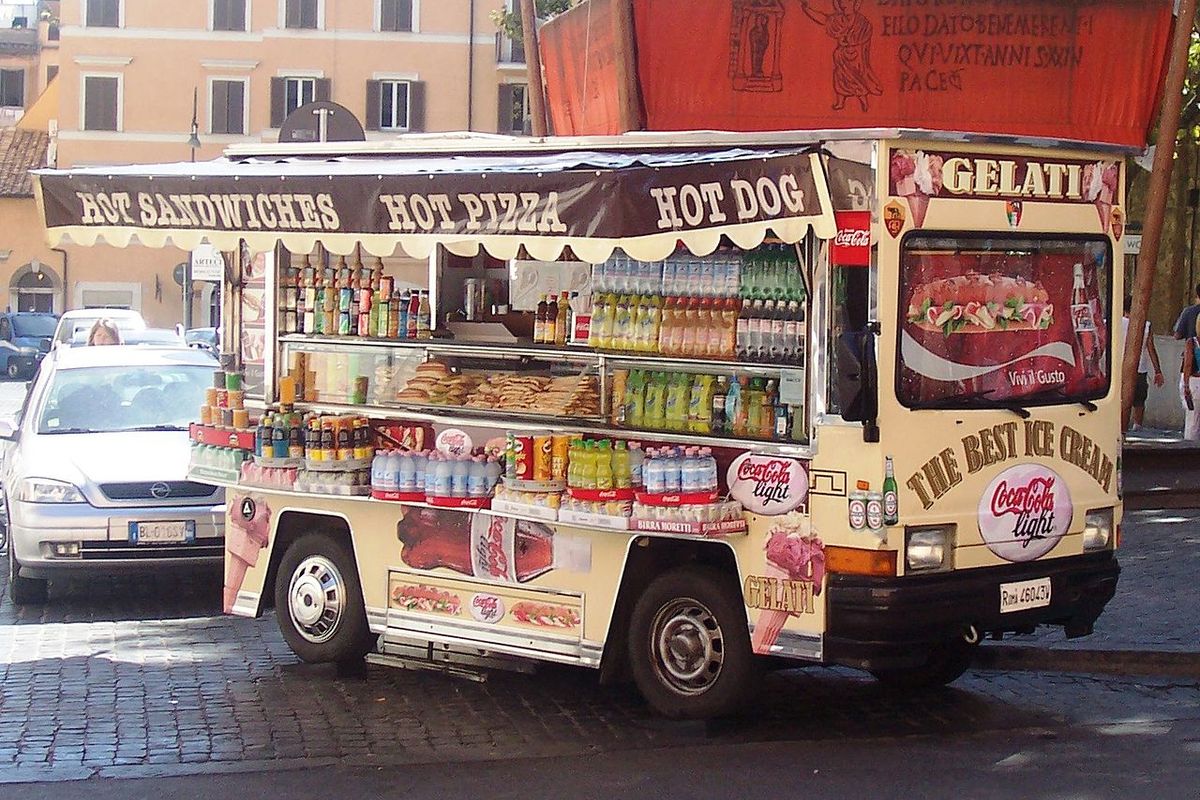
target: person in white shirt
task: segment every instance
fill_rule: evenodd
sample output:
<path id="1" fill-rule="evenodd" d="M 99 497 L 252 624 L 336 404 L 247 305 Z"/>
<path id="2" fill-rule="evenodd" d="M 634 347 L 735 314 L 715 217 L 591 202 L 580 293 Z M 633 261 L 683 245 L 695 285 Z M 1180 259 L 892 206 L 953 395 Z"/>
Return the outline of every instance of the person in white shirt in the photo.
<path id="1" fill-rule="evenodd" d="M 1154 380 L 1156 388 L 1163 386 L 1165 381 L 1154 342 L 1149 321 L 1146 321 L 1144 343 L 1139 359 L 1132 409 L 1130 431 L 1138 431 L 1143 427 L 1146 400 L 1148 395 L 1149 381 L 1149 372 L 1152 367 L 1155 374 Z M 1128 338 L 1129 317 L 1132 301 L 1131 296 L 1126 296 L 1124 303 L 1124 315 L 1122 320 L 1123 334 Z"/>

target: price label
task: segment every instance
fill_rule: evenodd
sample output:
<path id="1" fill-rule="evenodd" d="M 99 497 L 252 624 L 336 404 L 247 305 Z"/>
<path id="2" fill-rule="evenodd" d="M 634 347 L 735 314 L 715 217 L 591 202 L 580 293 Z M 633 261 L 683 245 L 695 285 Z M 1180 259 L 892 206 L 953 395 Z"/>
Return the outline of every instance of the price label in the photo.
<path id="1" fill-rule="evenodd" d="M 781 369 L 779 393 L 780 402 L 785 405 L 804 405 L 806 393 L 805 371 L 798 369 Z"/>

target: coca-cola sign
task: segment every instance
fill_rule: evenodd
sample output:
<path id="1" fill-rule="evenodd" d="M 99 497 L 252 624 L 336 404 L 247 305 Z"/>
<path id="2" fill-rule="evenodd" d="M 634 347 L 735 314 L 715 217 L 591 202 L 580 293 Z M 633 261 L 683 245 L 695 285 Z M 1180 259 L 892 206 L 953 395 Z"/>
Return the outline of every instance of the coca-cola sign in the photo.
<path id="1" fill-rule="evenodd" d="M 871 213 L 867 211 L 840 211 L 835 213 L 837 232 L 832 247 L 832 263 L 839 266 L 866 267 L 870 265 L 871 227 Z"/>
<path id="2" fill-rule="evenodd" d="M 980 500 L 978 515 L 980 530 L 984 541 L 992 552 L 1010 562 L 1032 561 L 1050 552 L 1067 532 L 1072 520 L 1073 506 L 1069 491 L 1063 478 L 1051 469 L 1036 464 L 1023 464 L 1005 470 L 990 483 Z"/>
<path id="3" fill-rule="evenodd" d="M 502 598 L 492 594 L 479 593 L 472 597 L 469 608 L 472 616 L 476 621 L 492 624 L 496 623 L 504 616 L 505 606 Z"/>
<path id="4" fill-rule="evenodd" d="M 727 481 L 732 496 L 751 512 L 771 516 L 785 514 L 798 508 L 806 502 L 809 485 L 806 469 L 802 462 L 789 458 L 766 456 L 747 453 L 734 460 L 727 472 Z"/>

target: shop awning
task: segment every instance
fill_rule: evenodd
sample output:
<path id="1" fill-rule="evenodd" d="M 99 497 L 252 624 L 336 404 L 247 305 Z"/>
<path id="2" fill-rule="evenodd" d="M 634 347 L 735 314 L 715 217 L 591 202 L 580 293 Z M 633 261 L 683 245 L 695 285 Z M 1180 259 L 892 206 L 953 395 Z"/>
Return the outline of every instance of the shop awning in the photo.
<path id="1" fill-rule="evenodd" d="M 723 235 L 742 248 L 756 247 L 770 234 L 789 244 L 801 240 L 811 228 L 822 239 L 836 234 L 828 186 L 819 155 L 810 149 L 727 149 L 683 153 L 573 152 L 521 152 L 513 155 L 368 152 L 334 156 L 289 153 L 220 159 L 208 162 L 85 168 L 37 172 L 38 194 L 51 244 L 172 245 L 189 251 L 206 240 L 221 250 L 234 250 L 242 238 L 256 251 L 269 250 L 278 242 L 294 252 L 311 252 L 318 241 L 334 254 L 350 254 L 358 244 L 373 255 L 392 255 L 398 247 L 414 258 L 425 258 L 438 243 L 457 255 L 474 256 L 481 246 L 500 260 L 516 257 L 521 247 L 534 259 L 555 260 L 567 246 L 582 260 L 602 262 L 618 247 L 638 260 L 660 260 L 682 243 L 700 256 L 715 251 Z"/>

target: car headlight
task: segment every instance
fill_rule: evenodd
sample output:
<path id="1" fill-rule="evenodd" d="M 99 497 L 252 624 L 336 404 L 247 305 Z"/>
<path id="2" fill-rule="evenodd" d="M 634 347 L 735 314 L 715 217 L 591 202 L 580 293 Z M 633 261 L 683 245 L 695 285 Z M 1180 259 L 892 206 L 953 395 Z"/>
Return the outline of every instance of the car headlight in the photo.
<path id="1" fill-rule="evenodd" d="M 1083 536 L 1083 551 L 1093 551 L 1107 549 L 1112 541 L 1114 515 L 1113 508 L 1108 508 L 1088 510 L 1085 517 Z"/>
<path id="2" fill-rule="evenodd" d="M 907 571 L 912 572 L 940 570 L 950 568 L 950 555 L 954 539 L 955 525 L 909 527 L 906 532 L 905 559 Z"/>
<path id="3" fill-rule="evenodd" d="M 18 490 L 17 499 L 24 502 L 33 503 L 82 503 L 86 502 L 84 497 L 78 488 L 72 484 L 67 482 L 40 478 L 29 478 L 22 481 Z"/>

